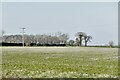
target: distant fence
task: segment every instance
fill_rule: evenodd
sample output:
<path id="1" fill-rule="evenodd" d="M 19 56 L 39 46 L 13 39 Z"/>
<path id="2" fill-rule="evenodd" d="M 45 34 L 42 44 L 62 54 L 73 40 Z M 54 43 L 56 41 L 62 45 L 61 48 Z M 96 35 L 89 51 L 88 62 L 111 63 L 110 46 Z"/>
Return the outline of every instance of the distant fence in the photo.
<path id="1" fill-rule="evenodd" d="M 24 43 L 25 46 L 66 46 L 66 44 L 42 44 L 30 43 L 29 45 Z M 22 46 L 24 44 L 20 43 L 0 43 L 0 46 Z"/>

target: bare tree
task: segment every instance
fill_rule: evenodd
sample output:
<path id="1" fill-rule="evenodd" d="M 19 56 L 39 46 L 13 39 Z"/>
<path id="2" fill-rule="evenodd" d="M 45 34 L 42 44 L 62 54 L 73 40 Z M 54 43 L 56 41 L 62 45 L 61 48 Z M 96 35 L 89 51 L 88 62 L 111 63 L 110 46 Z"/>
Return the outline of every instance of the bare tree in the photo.
<path id="1" fill-rule="evenodd" d="M 4 37 L 5 32 L 6 31 L 2 30 L 0 32 L 0 42 L 4 42 L 3 35 Z"/>
<path id="2" fill-rule="evenodd" d="M 79 46 L 83 45 L 82 44 L 82 42 L 85 35 L 86 37 L 86 33 L 82 32 L 77 32 L 75 36 L 79 39 Z"/>
<path id="3" fill-rule="evenodd" d="M 25 42 L 26 46 L 29 46 L 31 44 L 31 40 L 30 35 L 24 35 L 24 44 Z"/>
<path id="4" fill-rule="evenodd" d="M 80 45 L 79 41 L 78 37 L 77 39 L 76 37 L 75 44 L 76 46 L 80 46 L 79 43 Z"/>
<path id="5" fill-rule="evenodd" d="M 49 34 L 39 35 L 41 34 L 33 35 L 26 35 L 28 34 L 24 35 L 24 38 L 24 43 L 28 45 L 30 45 L 32 43 L 37 45 L 42 44 L 42 45 L 47 44 L 60 44 L 61 43 L 66 44 L 69 38 L 69 35 L 66 33 L 59 32 L 57 35 Z M 7 44 L 7 42 L 10 43 L 22 43 L 23 41 L 23 37 L 22 39 L 23 36 L 21 35 L 6 35 L 4 36 L 4 40 Z"/>
<path id="6" fill-rule="evenodd" d="M 34 43 L 34 37 L 36 36 L 32 35 L 29 35 L 31 42 L 32 43 Z"/>
<path id="7" fill-rule="evenodd" d="M 75 41 L 73 40 L 69 40 L 69 42 L 68 42 L 70 46 L 73 46 Z"/>
<path id="8" fill-rule="evenodd" d="M 109 41 L 108 43 L 110 47 L 113 47 L 114 43 L 113 41 Z"/>
<path id="9" fill-rule="evenodd" d="M 88 35 L 84 36 L 85 44 L 86 47 L 89 40 L 90 42 L 92 38 L 92 36 L 86 36 Z"/>
<path id="10" fill-rule="evenodd" d="M 61 42 L 61 43 L 66 44 L 68 39 L 69 39 L 69 35 L 66 33 L 67 34 L 63 34 L 59 36 L 59 38 Z"/>
<path id="11" fill-rule="evenodd" d="M 60 41 L 58 37 L 54 36 L 52 37 L 53 39 L 53 44 L 60 44 Z"/>

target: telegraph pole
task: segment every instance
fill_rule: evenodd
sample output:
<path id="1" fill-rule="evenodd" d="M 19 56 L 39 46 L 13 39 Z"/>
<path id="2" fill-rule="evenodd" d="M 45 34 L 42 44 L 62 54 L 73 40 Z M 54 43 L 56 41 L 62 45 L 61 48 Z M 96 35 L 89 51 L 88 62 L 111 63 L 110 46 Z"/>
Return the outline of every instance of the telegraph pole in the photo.
<path id="1" fill-rule="evenodd" d="M 24 35 L 25 31 L 23 31 L 27 28 L 21 28 L 22 30 L 22 38 L 23 48 L 24 46 Z"/>

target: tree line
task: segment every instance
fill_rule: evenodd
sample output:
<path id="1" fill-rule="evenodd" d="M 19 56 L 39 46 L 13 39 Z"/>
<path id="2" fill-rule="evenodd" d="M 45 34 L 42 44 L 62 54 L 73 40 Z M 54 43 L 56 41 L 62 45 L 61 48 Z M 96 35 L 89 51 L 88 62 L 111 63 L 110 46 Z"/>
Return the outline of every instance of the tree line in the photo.
<path id="1" fill-rule="evenodd" d="M 69 40 L 69 34 L 67 33 L 57 32 L 53 34 L 44 34 L 40 35 L 42 34 L 33 35 L 29 35 L 25 34 L 24 37 L 24 43 L 28 46 L 30 46 L 31 43 L 34 43 L 36 46 L 42 44 L 43 45 L 48 44 L 52 44 L 50 45 L 54 44 L 58 44 L 56 45 L 61 44 L 63 44 L 71 46 L 87 46 L 87 43 L 91 41 L 92 40 L 92 36 L 85 34 L 87 33 L 81 32 L 77 32 L 75 35 L 75 40 Z M 20 35 L 3 35 L 1 38 L 2 43 L 22 43 L 22 39 L 23 39 L 22 35 L 18 34 Z"/>

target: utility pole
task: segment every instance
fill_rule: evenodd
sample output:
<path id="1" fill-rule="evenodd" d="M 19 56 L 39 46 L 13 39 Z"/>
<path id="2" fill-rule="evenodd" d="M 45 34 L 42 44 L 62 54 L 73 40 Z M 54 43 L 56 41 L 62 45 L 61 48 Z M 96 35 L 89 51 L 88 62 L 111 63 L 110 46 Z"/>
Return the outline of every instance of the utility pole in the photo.
<path id="1" fill-rule="evenodd" d="M 24 35 L 25 31 L 23 30 L 27 29 L 23 27 L 22 29 L 21 27 L 22 31 L 22 38 L 23 48 L 24 46 Z"/>

